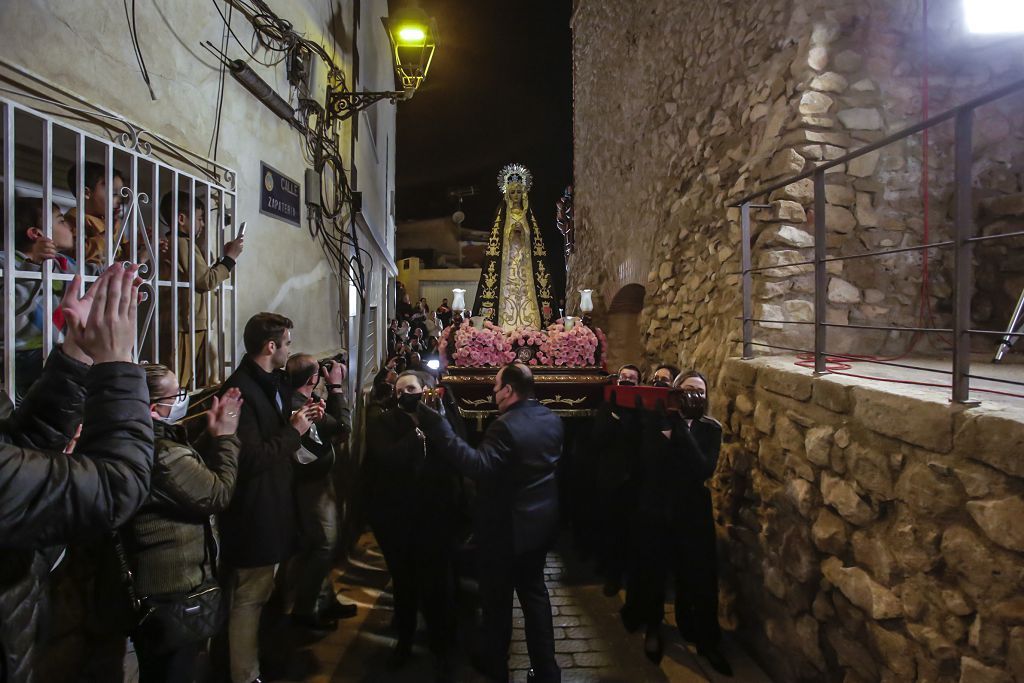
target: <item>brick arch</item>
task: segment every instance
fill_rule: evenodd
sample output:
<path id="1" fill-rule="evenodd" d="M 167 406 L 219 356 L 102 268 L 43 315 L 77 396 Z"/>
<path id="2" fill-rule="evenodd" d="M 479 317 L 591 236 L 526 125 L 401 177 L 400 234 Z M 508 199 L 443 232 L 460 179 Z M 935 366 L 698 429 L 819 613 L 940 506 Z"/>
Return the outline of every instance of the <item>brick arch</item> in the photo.
<path id="1" fill-rule="evenodd" d="M 639 313 L 642 311 L 646 290 L 644 286 L 636 283 L 630 283 L 620 288 L 611 299 L 608 309 L 608 314 L 617 313 Z"/>
<path id="2" fill-rule="evenodd" d="M 632 286 L 640 287 L 645 292 L 645 288 L 638 283 L 646 282 L 649 269 L 648 259 L 635 255 L 631 255 L 624 260 L 619 262 L 614 269 L 614 279 L 606 285 L 602 293 L 605 301 L 614 302 L 616 297 L 626 288 Z M 643 296 L 640 299 L 642 305 Z M 639 307 L 636 312 L 640 311 Z"/>

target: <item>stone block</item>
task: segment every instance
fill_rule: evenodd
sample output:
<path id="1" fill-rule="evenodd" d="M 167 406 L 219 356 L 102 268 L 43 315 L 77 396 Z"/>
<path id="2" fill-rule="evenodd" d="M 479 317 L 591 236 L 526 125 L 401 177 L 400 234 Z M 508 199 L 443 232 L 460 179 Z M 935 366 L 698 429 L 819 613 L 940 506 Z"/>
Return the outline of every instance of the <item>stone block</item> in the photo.
<path id="1" fill-rule="evenodd" d="M 866 525 L 876 517 L 876 513 L 857 493 L 853 486 L 844 480 L 823 471 L 821 478 L 821 490 L 825 503 L 834 508 L 844 519 L 858 526 Z"/>
<path id="2" fill-rule="evenodd" d="M 835 555 L 841 555 L 845 550 L 848 539 L 848 534 L 845 522 L 827 509 L 821 509 L 811 529 L 811 537 L 816 547 L 823 552 Z"/>
<path id="3" fill-rule="evenodd" d="M 868 631 L 876 650 L 880 654 L 888 669 L 897 675 L 897 680 L 914 680 L 916 671 L 916 663 L 908 640 L 898 632 L 887 629 L 878 624 L 868 623 Z"/>
<path id="4" fill-rule="evenodd" d="M 858 442 L 850 445 L 845 454 L 848 475 L 852 476 L 861 489 L 877 500 L 891 500 L 894 495 L 893 481 L 888 456 L 873 448 Z"/>
<path id="5" fill-rule="evenodd" d="M 825 425 L 809 428 L 805 437 L 805 452 L 808 459 L 813 463 L 823 467 L 827 467 L 829 463 L 829 454 L 833 441 L 833 437 L 834 431 L 832 427 Z"/>
<path id="6" fill-rule="evenodd" d="M 857 178 L 865 178 L 873 175 L 877 167 L 879 159 L 879 152 L 876 150 L 860 156 L 853 159 L 848 162 L 848 174 Z"/>
<path id="7" fill-rule="evenodd" d="M 976 659 L 964 656 L 960 661 L 960 674 L 959 683 L 1013 683 L 1013 680 L 1009 673 L 1002 669 L 997 667 L 987 665 Z"/>
<path id="8" fill-rule="evenodd" d="M 883 124 L 881 115 L 877 109 L 869 108 L 853 108 L 838 112 L 837 116 L 842 123 L 847 129 L 856 130 L 877 130 L 881 129 Z"/>
<path id="9" fill-rule="evenodd" d="M 888 546 L 885 538 L 873 532 L 858 530 L 853 533 L 851 540 L 856 562 L 870 571 L 871 575 L 884 585 L 891 585 L 893 575 L 896 568 L 896 561 Z"/>
<path id="10" fill-rule="evenodd" d="M 842 75 L 835 72 L 826 72 L 816 76 L 811 82 L 810 89 L 824 92 L 841 93 L 847 89 L 848 85 L 847 79 Z"/>
<path id="11" fill-rule="evenodd" d="M 743 415 L 751 415 L 754 410 L 754 405 L 749 395 L 742 393 L 736 396 L 734 404 L 737 411 Z"/>
<path id="12" fill-rule="evenodd" d="M 985 659 L 994 659 L 1000 655 L 1005 639 L 1005 631 L 998 621 L 990 617 L 977 614 L 974 619 L 969 630 L 968 644 Z"/>
<path id="13" fill-rule="evenodd" d="M 1016 193 L 997 196 L 982 200 L 981 205 L 982 209 L 987 213 L 994 216 L 1024 216 L 1024 193 Z"/>
<path id="14" fill-rule="evenodd" d="M 836 277 L 829 278 L 827 297 L 830 303 L 845 304 L 851 304 L 860 302 L 861 298 L 860 289 L 843 279 Z"/>
<path id="15" fill-rule="evenodd" d="M 849 209 L 842 206 L 826 205 L 826 226 L 829 231 L 833 231 L 842 234 L 846 234 L 852 231 L 856 227 L 857 223 L 856 219 Z"/>
<path id="16" fill-rule="evenodd" d="M 813 388 L 813 402 L 822 407 L 838 413 L 844 413 L 850 410 L 851 405 L 850 394 L 850 387 L 831 377 L 825 376 L 816 378 Z"/>
<path id="17" fill-rule="evenodd" d="M 890 391 L 858 386 L 853 386 L 850 391 L 854 401 L 854 416 L 866 426 L 876 432 L 941 453 L 947 453 L 952 449 L 953 417 L 954 410 L 946 403 L 930 397 L 904 396 Z"/>
<path id="18" fill-rule="evenodd" d="M 1021 455 L 1024 451 L 1024 422 L 1001 415 L 994 411 L 990 411 L 982 407 L 964 413 L 962 423 L 956 434 L 956 452 L 968 458 L 980 461 L 1013 476 L 1024 477 L 1024 459 Z"/>
<path id="19" fill-rule="evenodd" d="M 821 46 L 812 47 L 808 52 L 807 61 L 808 66 L 809 66 L 816 71 L 822 71 L 826 68 L 828 61 L 828 52 L 826 48 Z"/>
<path id="20" fill-rule="evenodd" d="M 956 482 L 953 478 L 939 474 L 925 464 L 918 462 L 913 462 L 908 465 L 900 475 L 895 485 L 895 496 L 919 514 L 930 516 L 938 516 L 959 508 L 963 503 L 963 497 Z"/>
<path id="21" fill-rule="evenodd" d="M 802 205 L 796 202 L 788 200 L 776 200 L 771 202 L 772 210 L 772 214 L 775 220 L 802 224 L 806 222 L 807 218 L 806 213 Z M 797 169 L 796 173 L 800 172 Z"/>
<path id="22" fill-rule="evenodd" d="M 1010 630 L 1009 634 L 1006 660 L 1009 671 L 1012 673 L 1017 681 L 1024 681 L 1024 627 L 1015 627 Z"/>
<path id="23" fill-rule="evenodd" d="M 810 481 L 798 478 L 788 481 L 785 488 L 787 495 L 799 513 L 805 518 L 809 518 L 814 508 L 818 503 L 818 491 Z"/>
<path id="24" fill-rule="evenodd" d="M 781 224 L 769 228 L 762 232 L 759 241 L 768 246 L 781 246 L 797 248 L 799 249 L 813 247 L 814 243 L 814 239 L 811 234 L 803 230 L 787 224 Z"/>
<path id="25" fill-rule="evenodd" d="M 779 415 L 775 421 L 775 441 L 785 450 L 796 452 L 803 456 L 804 444 L 804 436 L 803 431 L 798 428 L 794 422 L 787 417 Z"/>
<path id="26" fill-rule="evenodd" d="M 836 70 L 846 74 L 860 70 L 863 59 L 860 54 L 852 50 L 845 50 L 836 54 L 835 61 L 835 66 Z"/>
<path id="27" fill-rule="evenodd" d="M 798 251 L 790 249 L 791 250 L 781 250 L 763 251 L 758 261 L 758 268 L 764 268 L 762 275 L 767 278 L 792 278 L 805 273 L 813 272 L 813 265 L 804 263 L 809 259 Z"/>
<path id="28" fill-rule="evenodd" d="M 847 677 L 843 683 L 856 683 L 879 680 L 878 664 L 874 655 L 861 641 L 849 635 L 836 625 L 827 625 L 825 630 L 826 639 L 836 653 L 836 657 L 840 665 L 852 669 L 860 679 Z"/>
<path id="29" fill-rule="evenodd" d="M 774 427 L 774 412 L 766 402 L 762 401 L 758 401 L 754 411 L 754 426 L 761 432 L 766 435 L 770 435 Z"/>
<path id="30" fill-rule="evenodd" d="M 666 280 L 672 277 L 674 273 L 674 263 L 671 261 L 663 261 L 659 268 L 658 275 L 661 280 Z"/>
<path id="31" fill-rule="evenodd" d="M 1024 577 L 1024 565 L 1017 555 L 998 549 L 988 547 L 979 536 L 964 526 L 954 525 L 944 532 L 941 543 L 941 552 L 948 568 L 961 577 L 961 588 L 970 596 L 976 600 L 980 599 L 999 600 L 1013 596 L 1019 595 Z"/>
<path id="32" fill-rule="evenodd" d="M 941 559 L 940 548 L 941 532 L 935 524 L 911 514 L 905 506 L 897 505 L 897 513 L 895 521 L 884 531 L 887 547 L 891 550 L 896 561 L 905 574 L 928 572 L 938 565 Z"/>
<path id="33" fill-rule="evenodd" d="M 828 204 L 849 207 L 853 205 L 855 200 L 855 192 L 853 189 L 843 185 L 826 185 L 825 190 L 826 200 Z"/>
<path id="34" fill-rule="evenodd" d="M 935 628 L 915 623 L 907 623 L 907 629 L 912 638 L 926 648 L 931 657 L 940 661 L 949 661 L 955 659 L 959 654 L 956 645 Z"/>
<path id="35" fill-rule="evenodd" d="M 812 377 L 797 371 L 772 367 L 763 367 L 759 373 L 758 382 L 759 387 L 773 393 L 779 394 L 793 398 L 799 401 L 806 401 L 810 398 L 812 391 Z"/>
<path id="36" fill-rule="evenodd" d="M 901 617 L 903 612 L 901 602 L 892 591 L 873 580 L 864 570 L 857 567 L 844 567 L 842 561 L 836 557 L 828 557 L 821 565 L 822 574 L 853 604 L 863 610 L 873 619 L 887 619 Z"/>
<path id="37" fill-rule="evenodd" d="M 779 199 L 794 201 L 803 204 L 807 204 L 812 201 L 814 192 L 812 179 L 807 178 L 792 183 L 772 192 L 769 198 L 772 201 Z"/>
<path id="38" fill-rule="evenodd" d="M 1003 498 L 968 502 L 966 507 L 971 516 L 988 538 L 998 545 L 1011 550 L 1024 551 L 1024 500 L 1018 495 Z"/>
<path id="39" fill-rule="evenodd" d="M 750 361 L 734 358 L 728 358 L 724 363 L 721 375 L 724 381 L 729 382 L 740 387 L 753 387 L 756 382 L 759 366 L 755 363 Z"/>
<path id="40" fill-rule="evenodd" d="M 771 179 L 783 176 L 795 175 L 802 172 L 806 160 L 793 148 L 787 148 L 776 154 L 772 159 L 771 162 L 765 171 L 765 179 Z"/>
<path id="41" fill-rule="evenodd" d="M 834 103 L 833 99 L 827 95 L 810 89 L 802 94 L 798 107 L 800 113 L 805 115 L 826 114 Z"/>

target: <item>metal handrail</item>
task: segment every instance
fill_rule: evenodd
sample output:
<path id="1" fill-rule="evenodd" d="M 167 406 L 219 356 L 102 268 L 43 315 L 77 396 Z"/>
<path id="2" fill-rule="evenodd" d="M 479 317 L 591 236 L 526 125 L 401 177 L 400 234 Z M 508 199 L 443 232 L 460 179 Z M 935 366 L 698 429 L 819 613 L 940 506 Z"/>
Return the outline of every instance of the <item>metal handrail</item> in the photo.
<path id="1" fill-rule="evenodd" d="M 978 242 L 1022 236 L 1024 231 L 976 237 L 971 196 L 973 114 L 977 108 L 1011 94 L 1024 90 L 1024 78 L 987 93 L 902 130 L 803 172 L 760 188 L 729 205 L 741 209 L 741 232 L 742 332 L 743 358 L 753 358 L 753 346 L 812 353 L 807 351 L 753 341 L 753 323 L 762 321 L 753 315 L 753 273 L 779 268 L 814 265 L 814 372 L 819 375 L 828 373 L 827 358 L 843 358 L 842 354 L 826 352 L 827 331 L 829 327 L 917 332 L 952 332 L 953 342 L 952 402 L 970 403 L 970 379 L 975 376 L 970 373 L 970 339 L 972 334 L 1006 334 L 970 329 L 971 304 L 970 287 L 973 277 L 973 245 Z M 953 240 L 844 256 L 828 257 L 825 190 L 825 172 L 948 120 L 955 120 L 954 145 L 954 205 Z M 921 251 L 948 246 L 954 247 L 954 308 L 952 329 L 838 324 L 826 322 L 827 304 L 828 263 L 837 261 L 913 251 Z M 814 228 L 814 258 L 808 261 L 752 268 L 750 212 L 752 208 L 767 208 L 762 204 L 752 204 L 754 200 L 799 181 L 813 178 Z M 929 371 L 936 370 L 852 356 L 850 359 Z M 776 321 L 771 323 L 796 324 L 796 321 Z"/>

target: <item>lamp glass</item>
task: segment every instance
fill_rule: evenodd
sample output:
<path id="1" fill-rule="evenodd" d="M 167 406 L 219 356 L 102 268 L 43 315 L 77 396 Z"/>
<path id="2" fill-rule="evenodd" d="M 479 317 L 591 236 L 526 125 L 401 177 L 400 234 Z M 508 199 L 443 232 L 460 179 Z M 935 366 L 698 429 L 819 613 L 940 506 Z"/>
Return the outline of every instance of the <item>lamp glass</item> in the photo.
<path id="1" fill-rule="evenodd" d="M 426 35 L 426 31 L 423 27 L 409 25 L 399 28 L 398 35 L 400 40 L 399 44 L 421 44 L 425 41 Z"/>

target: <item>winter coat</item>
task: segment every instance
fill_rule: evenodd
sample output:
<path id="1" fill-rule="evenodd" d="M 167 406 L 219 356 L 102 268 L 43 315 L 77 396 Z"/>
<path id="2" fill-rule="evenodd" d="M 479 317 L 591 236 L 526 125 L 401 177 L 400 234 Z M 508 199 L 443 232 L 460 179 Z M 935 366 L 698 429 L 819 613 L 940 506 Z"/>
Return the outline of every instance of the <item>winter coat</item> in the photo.
<path id="1" fill-rule="evenodd" d="M 191 591 L 212 575 L 214 558 L 209 555 L 205 525 L 211 516 L 226 509 L 234 493 L 240 440 L 234 435 L 214 437 L 204 432 L 194 447 L 187 443 L 183 428 L 156 421 L 153 426 L 156 438 L 151 492 L 148 499 L 121 535 L 134 573 L 134 588 L 139 597 Z"/>
<path id="2" fill-rule="evenodd" d="M 420 422 L 430 441 L 437 441 L 436 452 L 461 473 L 477 482 L 477 538 L 482 550 L 520 554 L 542 549 L 554 540 L 559 518 L 559 503 L 556 470 L 563 448 L 563 426 L 560 418 L 533 398 L 515 403 L 488 427 L 478 448 L 474 449 L 455 435 L 443 417 L 422 404 L 417 408 Z"/>
<path id="3" fill-rule="evenodd" d="M 235 568 L 247 568 L 273 565 L 288 559 L 296 549 L 297 541 L 296 510 L 293 491 L 295 454 L 300 445 L 300 434 L 290 425 L 291 390 L 282 371 L 267 373 L 247 355 L 221 389 L 222 394 L 231 388 L 239 388 L 243 399 L 237 435 L 241 443 L 235 494 L 229 506 L 220 516 L 221 542 L 224 560 Z"/>
<path id="4" fill-rule="evenodd" d="M 32 680 L 32 662 L 40 620 L 47 607 L 47 574 L 60 544 L 107 533 L 128 521 L 148 495 L 153 453 L 153 431 L 148 406 L 148 393 L 142 368 L 131 363 L 104 363 L 90 368 L 66 356 L 58 349 L 51 353 L 41 376 L 12 415 L 0 424 L 0 615 L 0 683 L 20 683 Z M 60 453 L 71 438 L 79 422 L 84 426 L 74 455 Z"/>

